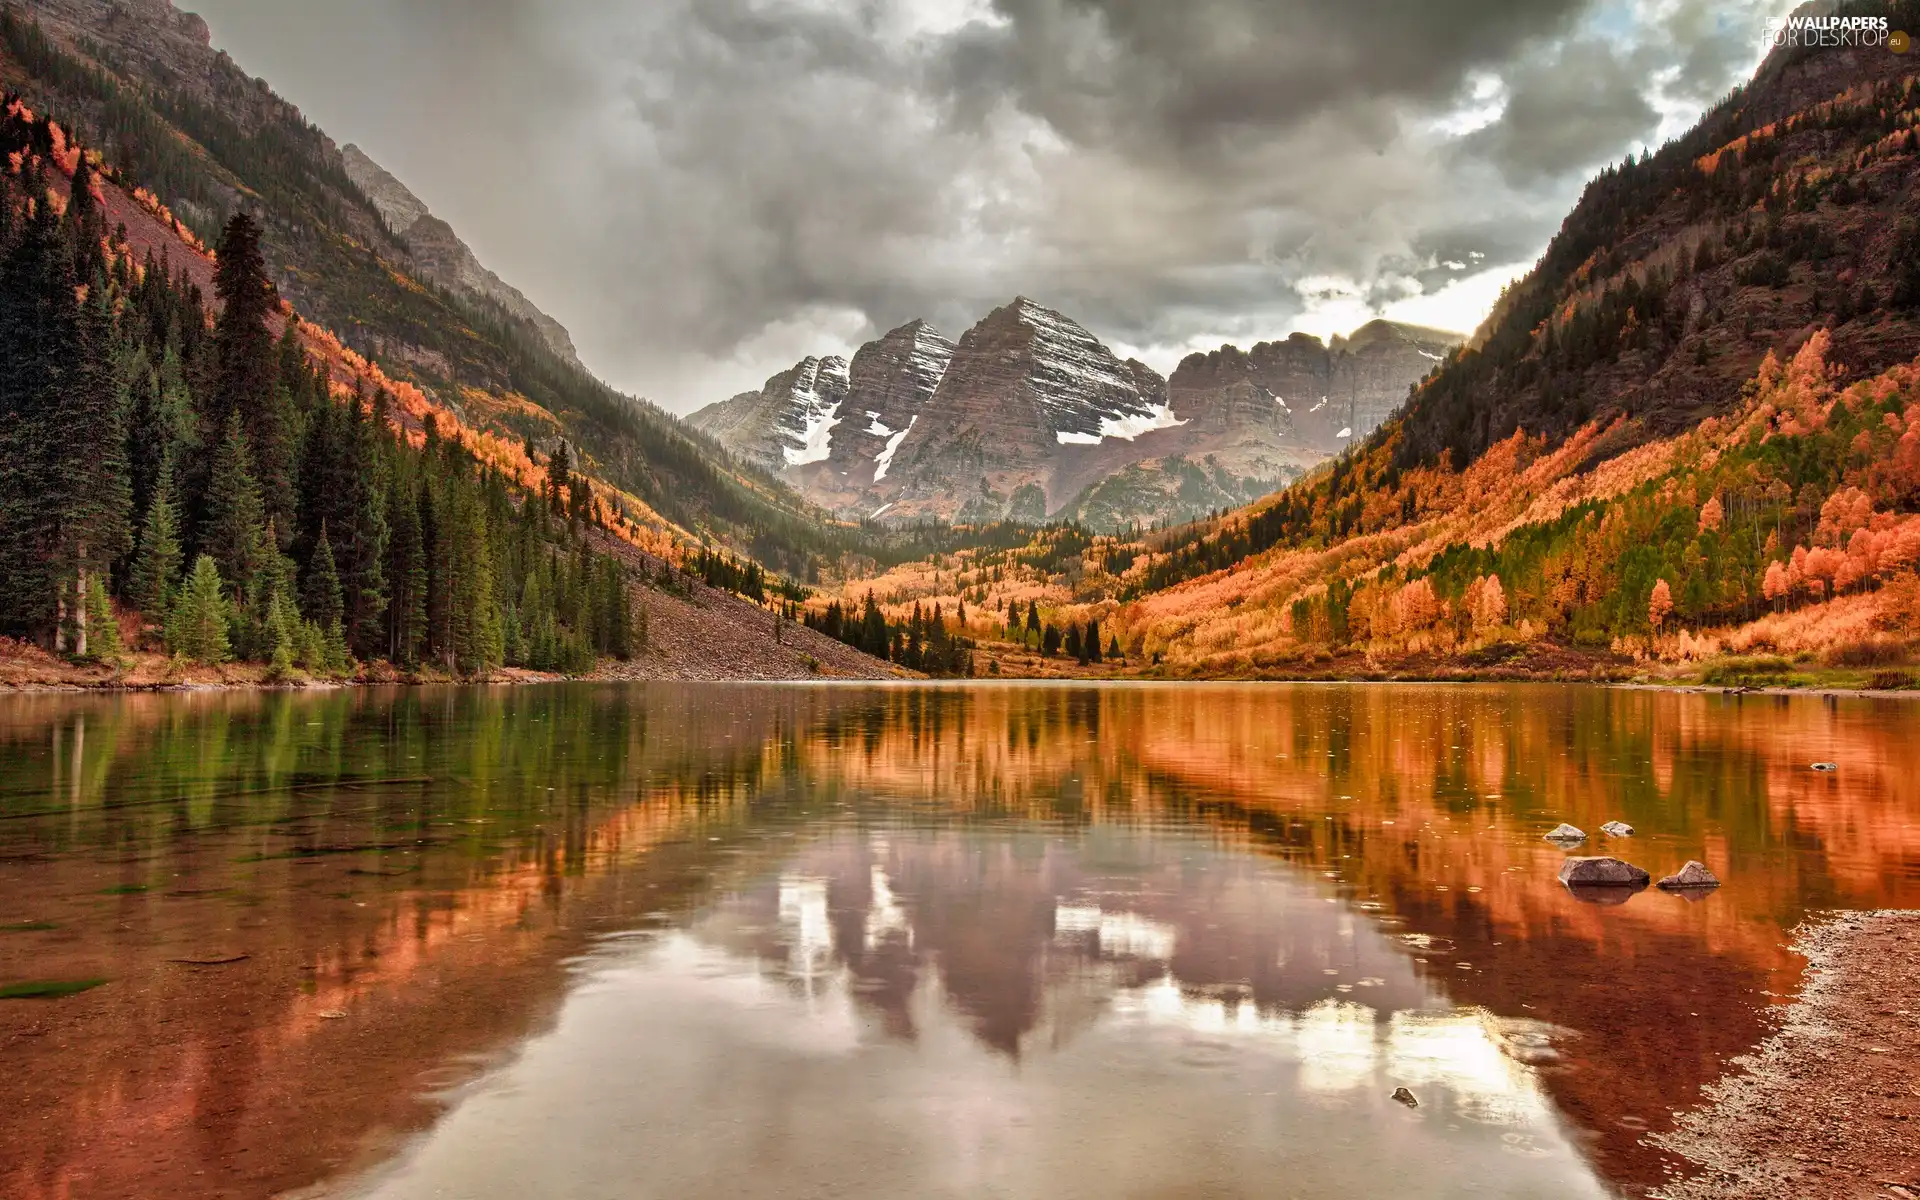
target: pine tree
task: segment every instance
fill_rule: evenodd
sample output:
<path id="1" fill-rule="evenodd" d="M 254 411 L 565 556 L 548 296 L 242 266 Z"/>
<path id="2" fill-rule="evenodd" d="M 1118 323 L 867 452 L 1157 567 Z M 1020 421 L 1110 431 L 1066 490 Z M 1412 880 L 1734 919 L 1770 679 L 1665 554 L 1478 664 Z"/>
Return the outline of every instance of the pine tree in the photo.
<path id="1" fill-rule="evenodd" d="M 1102 656 L 1100 623 L 1096 619 L 1089 621 L 1083 643 L 1088 659 L 1094 663 L 1098 663 Z"/>
<path id="2" fill-rule="evenodd" d="M 0 344 L 6 351 L 5 369 L 0 371 L 0 629 L 52 644 L 59 622 L 53 557 L 60 515 L 59 453 L 64 423 L 61 404 L 83 347 L 70 248 L 49 205 L 39 203 L 17 231 L 12 249 L 0 263 Z M 45 182 L 34 167 L 21 178 L 26 195 L 44 194 Z"/>
<path id="3" fill-rule="evenodd" d="M 471 677 L 485 676 L 500 666 L 504 659 L 504 635 L 495 598 L 491 551 L 484 511 L 476 498 L 462 492 L 452 509 L 448 538 L 453 568 L 449 579 L 452 620 L 451 655 L 454 670 Z"/>
<path id="4" fill-rule="evenodd" d="M 326 528 L 323 524 L 303 581 L 302 604 L 304 614 L 325 632 L 343 625 L 344 604 L 334 556 Z"/>
<path id="5" fill-rule="evenodd" d="M 94 574 L 89 578 L 86 599 L 87 620 L 86 624 L 89 634 L 87 656 L 99 662 L 112 664 L 119 663 L 124 658 L 125 646 L 120 625 L 110 603 L 102 575 Z"/>
<path id="6" fill-rule="evenodd" d="M 421 652 L 423 659 L 446 659 L 451 641 L 451 609 L 447 584 L 449 567 L 445 532 L 442 527 L 441 510 L 432 481 L 427 481 L 420 489 L 419 508 L 422 539 L 422 558 L 425 565 L 425 593 L 426 623 Z M 429 421 L 429 434 L 433 430 Z"/>
<path id="7" fill-rule="evenodd" d="M 106 280 L 98 277 L 80 314 L 81 349 L 68 385 L 58 396 L 60 408 L 56 471 L 58 530 L 53 557 L 62 595 L 71 595 L 74 619 L 74 653 L 88 657 L 89 623 L 85 599 L 92 576 L 106 573 L 131 550 L 131 495 L 125 436 L 127 396 L 121 373 Z"/>
<path id="8" fill-rule="evenodd" d="M 199 542 L 202 552 L 212 556 L 224 579 L 232 585 L 235 596 L 247 596 L 267 550 L 265 536 L 266 515 L 259 487 L 252 473 L 248 442 L 238 413 L 227 419 L 225 433 L 213 460 L 205 503 L 205 517 Z"/>
<path id="9" fill-rule="evenodd" d="M 557 442 L 548 462 L 547 499 L 550 510 L 557 515 L 564 511 L 565 498 L 572 489 L 572 455 L 570 446 L 563 440 Z M 703 556 L 707 552 L 703 546 Z"/>
<path id="10" fill-rule="evenodd" d="M 301 638 L 300 619 L 296 610 L 286 598 L 276 592 L 271 601 L 264 620 L 265 638 L 268 650 L 269 676 L 274 679 L 285 679 L 292 676 L 300 649 Z"/>
<path id="11" fill-rule="evenodd" d="M 227 662 L 231 656 L 229 633 L 231 609 L 217 565 L 211 555 L 203 554 L 197 558 L 193 569 L 175 602 L 167 624 L 166 639 L 171 652 L 196 662 L 211 665 Z"/>
<path id="12" fill-rule="evenodd" d="M 107 235 L 106 220 L 98 199 L 93 193 L 95 173 L 87 155 L 82 153 L 71 182 L 66 220 L 72 231 L 74 274 L 79 280 L 91 280 L 104 274 L 107 266 L 102 244 Z"/>
<path id="13" fill-rule="evenodd" d="M 884 659 L 892 657 L 887 623 L 870 591 L 866 598 L 861 621 L 859 648 L 871 656 Z"/>
<path id="14" fill-rule="evenodd" d="M 265 405 L 278 377 L 278 356 L 267 321 L 278 301 L 267 275 L 261 247 L 261 228 L 249 213 L 238 210 L 226 224 L 218 250 L 215 289 L 222 306 L 214 333 L 216 373 L 206 409 L 214 431 L 226 430 L 230 418 L 240 414 L 250 432 L 258 436 L 255 417 Z"/>
<path id="15" fill-rule="evenodd" d="M 421 657 L 427 622 L 426 568 L 421 531 L 419 503 L 408 486 L 397 482 L 388 489 L 388 524 L 391 535 L 388 550 L 388 577 L 391 587 L 387 614 L 388 656 L 394 663 L 409 667 L 417 665 Z"/>
<path id="16" fill-rule="evenodd" d="M 162 619 L 170 604 L 183 561 L 178 529 L 179 518 L 174 500 L 171 465 L 163 461 L 142 526 L 137 551 L 130 571 L 128 598 L 152 619 Z"/>

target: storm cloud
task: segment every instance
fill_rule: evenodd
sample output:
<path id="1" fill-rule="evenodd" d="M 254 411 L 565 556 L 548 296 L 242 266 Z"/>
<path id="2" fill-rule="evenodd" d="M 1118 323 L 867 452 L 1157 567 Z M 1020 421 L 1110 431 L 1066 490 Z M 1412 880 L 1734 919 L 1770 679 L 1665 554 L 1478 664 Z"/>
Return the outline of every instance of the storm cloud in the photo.
<path id="1" fill-rule="evenodd" d="M 202 0 L 217 41 L 340 140 L 358 142 L 454 225 L 487 262 L 570 328 L 585 360 L 616 385 L 683 412 L 757 382 L 806 353 L 845 352 L 872 334 L 923 315 L 953 334 L 1018 292 L 1060 308 L 1164 370 L 1189 348 L 1351 327 L 1375 312 L 1463 328 L 1479 320 L 1500 284 L 1538 255 L 1593 168 L 1677 133 L 1756 63 L 1761 25 L 1782 0 L 632 0 Z"/>

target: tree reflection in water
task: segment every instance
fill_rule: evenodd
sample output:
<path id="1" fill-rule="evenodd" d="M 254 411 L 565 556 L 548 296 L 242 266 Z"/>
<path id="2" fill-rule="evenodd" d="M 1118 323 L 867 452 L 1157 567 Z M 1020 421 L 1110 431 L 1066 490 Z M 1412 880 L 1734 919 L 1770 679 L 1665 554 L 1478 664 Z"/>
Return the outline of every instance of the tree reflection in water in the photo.
<path id="1" fill-rule="evenodd" d="M 1143 1186 L 1279 1169 L 1243 1147 L 1169 1159 L 1160 1133 L 1190 1126 L 1150 1107 L 1201 1112 L 1245 1137 L 1280 1117 L 1335 1144 L 1405 1116 L 1423 1136 L 1451 1123 L 1556 1134 L 1503 1151 L 1578 1157 L 1630 1191 L 1656 1179 L 1663 1164 L 1637 1144 L 1762 1034 L 1769 995 L 1792 992 L 1800 964 L 1780 947 L 1810 909 L 1920 903 L 1920 746 L 1906 705 L 1547 688 L 1231 687 L 693 688 L 585 686 L 276 696 L 19 697 L 0 706 L 0 980 L 109 978 L 108 986 L 54 1003 L 0 1005 L 4 1195 L 269 1195 L 388 1153 L 390 1133 L 441 1121 L 416 1167 L 478 1111 L 419 1085 L 511 1076 L 602 1007 L 645 994 L 670 1026 L 606 1036 L 632 1055 L 714 1051 L 705 1068 L 763 1079 L 802 1030 L 868 1070 L 868 1090 L 947 1113 L 919 1136 L 956 1133 L 962 1080 L 999 1116 L 1045 1102 L 1133 1137 L 1103 1154 L 1161 1153 Z M 1581 904 L 1552 878 L 1561 854 L 1538 835 L 1563 819 L 1590 830 L 1616 818 L 1640 832 L 1603 848 L 1661 872 L 1698 857 L 1728 883 L 1699 904 L 1650 892 L 1610 908 Z M 1025 1186 L 1048 1187 L 1056 1140 L 1022 1142 Z M 1400 1084 L 1422 1094 L 1420 1110 L 1379 1116 L 1371 1106 Z M 1215 1111 L 1234 1088 L 1289 1098 L 1250 1111 Z M 1314 1127 L 1313 1096 L 1347 1118 Z M 827 1106 L 845 1095 L 787 1082 Z M 220 968 L 173 962 L 243 955 Z"/>

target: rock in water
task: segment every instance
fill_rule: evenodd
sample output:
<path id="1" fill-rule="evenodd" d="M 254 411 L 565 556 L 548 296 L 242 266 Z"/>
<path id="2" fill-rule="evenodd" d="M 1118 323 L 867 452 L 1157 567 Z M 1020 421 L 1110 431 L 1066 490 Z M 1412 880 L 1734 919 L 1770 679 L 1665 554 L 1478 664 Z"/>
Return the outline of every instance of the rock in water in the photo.
<path id="1" fill-rule="evenodd" d="M 1563 823 L 1543 836 L 1547 841 L 1572 843 L 1584 841 L 1587 835 L 1581 830 L 1569 824 Z"/>
<path id="2" fill-rule="evenodd" d="M 1660 881 L 1658 887 L 1667 890 L 1680 890 L 1720 887 L 1720 881 L 1705 865 L 1697 861 L 1688 861 L 1679 872 Z"/>
<path id="3" fill-rule="evenodd" d="M 1601 826 L 1601 832 L 1611 837 L 1625 837 L 1632 836 L 1634 832 L 1633 827 L 1623 822 L 1617 821 L 1611 821 Z"/>
<path id="4" fill-rule="evenodd" d="M 1592 887 L 1596 886 L 1642 888 L 1651 880 L 1648 872 L 1616 858 L 1606 857 L 1569 857 L 1563 863 L 1558 873 L 1559 880 L 1570 887 Z"/>
<path id="5" fill-rule="evenodd" d="M 1812 770 L 1823 772 L 1835 772 L 1838 768 L 1836 763 L 1828 762 L 1817 762 L 1810 765 Z"/>
<path id="6" fill-rule="evenodd" d="M 1395 1089 L 1391 1096 L 1392 1099 L 1409 1107 L 1418 1107 L 1418 1100 L 1411 1091 L 1403 1086 Z"/>
<path id="7" fill-rule="evenodd" d="M 1622 906 L 1646 889 L 1645 885 L 1633 886 L 1616 886 L 1604 884 L 1589 884 L 1571 883 L 1565 886 L 1568 894 L 1581 903 L 1599 906 Z M 1687 896 L 1705 895 L 1705 892 L 1683 892 L 1676 895 Z"/>

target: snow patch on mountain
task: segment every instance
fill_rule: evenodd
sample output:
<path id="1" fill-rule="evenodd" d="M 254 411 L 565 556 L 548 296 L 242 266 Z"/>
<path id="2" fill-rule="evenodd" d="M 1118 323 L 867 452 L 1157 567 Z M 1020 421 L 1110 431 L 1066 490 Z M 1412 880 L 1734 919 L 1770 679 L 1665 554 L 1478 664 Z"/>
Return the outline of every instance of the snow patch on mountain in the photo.
<path id="1" fill-rule="evenodd" d="M 823 359 L 806 358 L 794 372 L 780 422 L 784 460 L 788 466 L 800 466 L 824 461 L 830 456 L 832 430 L 840 423 L 839 412 L 850 388 L 849 363 L 836 356 Z"/>
<path id="2" fill-rule="evenodd" d="M 1030 365 L 1025 385 L 1048 427 L 1054 431 L 1059 444 L 1097 444 L 1112 436 L 1128 441 L 1149 430 L 1178 424 L 1161 396 L 1144 396 L 1133 370 L 1080 324 L 1022 297 L 1015 302 L 1014 315 L 1031 332 Z"/>
<path id="3" fill-rule="evenodd" d="M 1175 415 L 1169 405 L 1163 402 L 1150 407 L 1144 412 L 1104 418 L 1097 433 L 1083 433 L 1063 430 L 1056 435 L 1059 444 L 1099 445 L 1109 437 L 1131 442 L 1141 435 L 1153 431 L 1180 426 L 1187 423 Z"/>
<path id="4" fill-rule="evenodd" d="M 876 458 L 876 471 L 873 479 L 877 483 L 885 478 L 897 451 L 917 423 L 919 415 L 915 414 L 910 420 L 906 428 L 891 434 L 885 447 Z"/>

